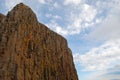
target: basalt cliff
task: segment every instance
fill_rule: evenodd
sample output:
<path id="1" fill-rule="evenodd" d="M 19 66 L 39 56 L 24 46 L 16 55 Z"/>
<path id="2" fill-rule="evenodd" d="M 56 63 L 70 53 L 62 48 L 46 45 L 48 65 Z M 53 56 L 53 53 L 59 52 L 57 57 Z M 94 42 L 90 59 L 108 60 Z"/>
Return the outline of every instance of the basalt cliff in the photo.
<path id="1" fill-rule="evenodd" d="M 22 3 L 21 3 L 17 5 L 6 15 L 0 14 L 0 80 L 78 80 L 78 79 L 75 67 L 73 61 L 71 50 L 68 48 L 66 39 L 61 36 L 58 34 L 52 31 L 44 25 L 38 22 L 36 16 L 32 10 L 27 6 Z"/>

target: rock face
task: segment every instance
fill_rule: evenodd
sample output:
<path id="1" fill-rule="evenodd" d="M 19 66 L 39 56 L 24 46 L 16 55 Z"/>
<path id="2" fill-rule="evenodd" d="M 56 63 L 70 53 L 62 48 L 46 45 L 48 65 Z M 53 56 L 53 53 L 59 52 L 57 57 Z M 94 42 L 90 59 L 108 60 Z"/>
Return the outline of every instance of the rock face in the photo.
<path id="1" fill-rule="evenodd" d="M 73 59 L 71 51 L 68 47 L 67 45 L 67 41 L 61 36 L 47 28 L 46 26 L 38 22 L 36 16 L 29 7 L 25 5 L 22 3 L 21 3 L 16 6 L 5 16 L 1 14 L 0 15 L 0 80 L 78 80 L 77 74 L 74 66 Z"/>

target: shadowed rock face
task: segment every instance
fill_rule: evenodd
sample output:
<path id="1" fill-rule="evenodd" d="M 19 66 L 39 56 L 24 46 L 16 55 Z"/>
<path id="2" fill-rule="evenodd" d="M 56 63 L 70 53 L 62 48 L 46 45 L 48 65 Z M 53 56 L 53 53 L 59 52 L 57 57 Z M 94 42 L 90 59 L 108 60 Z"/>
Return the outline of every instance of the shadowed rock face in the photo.
<path id="1" fill-rule="evenodd" d="M 0 80 L 78 80 L 77 74 L 74 66 L 73 59 L 71 51 L 68 47 L 67 45 L 67 41 L 61 36 L 47 28 L 46 26 L 38 22 L 36 16 L 30 8 L 22 3 L 21 3 L 16 6 L 5 16 L 1 14 L 0 15 Z"/>

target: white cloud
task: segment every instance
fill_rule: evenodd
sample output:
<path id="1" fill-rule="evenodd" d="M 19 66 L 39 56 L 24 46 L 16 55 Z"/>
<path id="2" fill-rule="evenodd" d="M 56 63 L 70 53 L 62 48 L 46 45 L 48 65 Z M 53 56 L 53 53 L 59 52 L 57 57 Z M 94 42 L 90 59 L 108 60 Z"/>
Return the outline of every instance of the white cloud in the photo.
<path id="1" fill-rule="evenodd" d="M 102 45 L 98 47 L 94 48 L 93 48 L 88 52 L 82 55 L 76 54 L 74 56 L 74 61 L 81 64 L 83 67 L 84 65 L 84 70 L 88 71 L 103 70 L 109 69 L 115 67 L 117 65 L 119 65 L 120 59 L 120 39 L 115 39 L 117 40 L 112 40 L 108 41 Z"/>
<path id="2" fill-rule="evenodd" d="M 120 80 L 120 75 L 119 77 L 120 73 L 120 65 L 118 65 L 112 68 L 107 70 L 97 71 L 96 71 L 90 75 L 90 76 L 85 79 L 86 80 L 97 80 L 95 79 L 100 80 Z"/>
<path id="3" fill-rule="evenodd" d="M 62 35 L 67 35 L 68 33 L 68 31 L 64 29 L 58 24 L 53 20 L 51 20 L 51 22 L 47 24 L 46 25 L 51 29 L 52 29 L 58 33 Z"/>
<path id="4" fill-rule="evenodd" d="M 114 74 L 114 72 L 110 74 L 109 73 L 107 74 L 103 72 L 105 71 L 99 71 L 95 73 L 86 78 L 86 80 L 120 80 L 120 75 L 119 77 L 120 74 Z"/>
<path id="5" fill-rule="evenodd" d="M 87 4 L 84 4 L 83 7 L 81 14 L 80 14 L 82 19 L 85 21 L 89 22 L 94 21 L 92 20 L 96 17 L 97 11 L 97 10 L 91 6 Z"/>
<path id="6" fill-rule="evenodd" d="M 77 5 L 81 3 L 81 0 L 64 0 L 64 4 L 66 5 L 71 4 Z"/>
<path id="7" fill-rule="evenodd" d="M 120 25 L 119 27 L 120 19 L 120 7 L 119 9 L 120 5 L 120 1 L 118 2 L 116 1 L 118 0 L 114 1 L 114 4 L 112 3 L 108 5 L 112 7 L 111 8 L 109 12 L 103 21 L 102 19 L 101 22 L 99 26 L 97 27 L 95 28 L 97 29 L 93 29 L 95 30 L 86 36 L 86 37 L 90 39 L 91 38 L 93 40 L 104 40 L 115 39 L 120 38 L 120 34 L 119 36 L 120 32 Z M 98 22 L 100 21 L 95 21 Z"/>
<path id="8" fill-rule="evenodd" d="M 80 32 L 88 28 L 96 23 L 98 23 L 93 21 L 96 17 L 97 12 L 96 9 L 91 6 L 87 4 L 83 4 L 82 7 L 81 9 L 80 7 L 80 12 L 75 13 L 77 12 L 75 11 L 76 12 L 72 11 L 71 10 L 69 17 L 68 15 L 69 19 L 68 17 L 69 21 L 68 19 L 69 24 L 67 26 L 67 30 L 70 32 L 67 34 L 71 35 L 78 34 L 82 33 Z"/>
<path id="9" fill-rule="evenodd" d="M 83 0 L 82 4 L 79 5 L 76 4 L 76 5 L 69 5 L 67 6 L 72 6 L 68 14 L 67 13 L 68 17 L 69 20 L 67 21 L 69 22 L 67 26 L 67 27 L 69 31 L 69 29 L 75 33 L 71 34 L 67 33 L 70 35 L 79 34 L 83 31 L 89 28 L 91 28 L 95 29 L 95 26 L 96 28 L 96 30 L 92 32 L 89 34 L 88 34 L 87 38 L 93 37 L 94 38 L 104 39 L 101 37 L 107 38 L 113 36 L 111 37 L 116 37 L 116 38 L 120 37 L 119 35 L 120 33 L 119 27 L 120 17 L 119 18 L 120 11 L 119 6 L 120 8 L 120 2 L 119 0 L 113 1 L 115 0 L 112 0 L 108 2 L 109 1 L 104 1 L 104 2 L 99 0 L 92 2 L 95 3 L 91 5 L 91 4 L 85 2 L 88 0 L 84 1 Z M 80 3 L 82 2 L 80 1 L 82 0 L 78 0 L 79 2 L 76 1 L 70 0 L 65 0 L 66 4 L 75 4 L 75 3 L 76 2 L 79 4 Z M 98 28 L 98 26 L 96 27 L 96 24 L 101 24 L 102 27 Z M 117 16 L 116 14 L 117 12 Z"/>
<path id="10" fill-rule="evenodd" d="M 120 32 L 120 25 L 119 27 L 120 20 L 120 16 L 119 18 L 120 15 L 116 15 L 117 14 L 113 15 L 110 15 L 103 21 L 101 25 L 88 35 L 87 36 L 89 39 L 92 38 L 90 39 L 101 40 L 113 39 L 120 38 L 120 34 L 119 36 Z"/>
<path id="11" fill-rule="evenodd" d="M 68 6 L 63 7 L 65 8 L 63 11 L 63 13 L 65 13 L 63 18 L 62 16 L 63 21 L 67 24 L 61 26 L 62 30 L 63 30 L 67 31 L 66 35 L 72 35 L 79 34 L 83 31 L 88 30 L 91 28 L 93 28 L 93 30 L 96 26 L 96 24 L 100 24 L 104 21 L 103 18 L 104 17 L 109 17 L 107 16 L 112 8 L 110 7 L 114 7 L 113 4 L 114 4 L 112 0 L 112 2 L 103 1 L 105 2 L 99 0 L 94 2 L 93 1 L 94 5 L 92 4 L 86 3 L 86 0 L 83 1 L 79 0 L 65 0 L 64 3 L 65 4 L 67 4 L 67 5 Z M 90 38 L 90 36 L 95 36 L 93 35 L 97 36 L 97 37 L 99 36 L 96 33 L 96 32 L 100 32 L 98 34 L 104 34 L 104 33 L 105 32 L 101 33 L 104 28 L 104 26 L 102 30 L 101 28 L 101 31 L 98 31 L 96 30 L 95 35 L 94 33 L 88 34 L 88 36 L 86 37 Z M 68 5 L 68 4 L 75 4 L 73 5 Z M 108 23 L 107 21 L 103 23 Z M 64 10 L 66 11 L 68 12 L 64 12 Z M 59 23 L 60 22 L 56 23 L 59 24 Z M 107 37 L 105 35 L 103 36 Z M 107 6 L 109 7 L 104 7 Z M 56 17 L 59 19 L 57 16 Z M 51 28 L 54 29 L 56 28 Z M 110 23 L 112 23 L 111 21 Z M 100 30 L 99 28 L 98 30 Z M 108 28 L 107 30 L 109 30 Z M 117 30 L 119 30 L 118 28 Z M 81 5 L 78 5 L 79 4 Z M 69 8 L 71 9 L 68 9 Z"/>
<path id="12" fill-rule="evenodd" d="M 66 35 L 71 35 L 80 34 L 81 32 L 82 31 L 83 31 L 88 28 L 93 26 L 95 24 L 99 22 L 97 20 L 97 22 L 93 20 L 96 18 L 97 10 L 93 7 L 87 4 L 83 4 L 82 6 L 81 4 L 80 12 L 76 12 L 76 9 L 75 11 L 71 9 L 69 13 L 70 14 L 65 15 L 67 16 L 67 19 L 64 19 L 68 21 L 66 25 L 64 27 L 64 25 L 60 28 L 59 26 L 59 32 L 58 29 L 54 28 L 50 28 L 53 29 L 57 32 L 62 34 L 63 36 L 63 34 Z M 50 14 L 48 14 L 45 16 L 50 17 L 56 19 L 60 19 L 60 17 L 56 15 L 54 16 Z M 100 20 L 99 21 L 100 23 Z"/>
<path id="13" fill-rule="evenodd" d="M 23 2 L 23 0 L 5 0 L 5 5 L 7 10 L 11 10 L 15 5 L 21 2 Z"/>
<path id="14" fill-rule="evenodd" d="M 65 35 L 69 34 L 68 33 L 68 31 L 61 28 L 62 27 L 57 26 L 56 29 L 57 33 Z"/>
<path id="15" fill-rule="evenodd" d="M 81 30 L 81 26 L 80 25 L 79 20 L 74 22 L 73 24 L 69 25 L 67 25 L 67 27 L 60 26 L 55 20 L 57 18 L 62 19 L 57 16 L 53 16 L 52 19 L 53 17 L 53 21 L 49 22 L 51 23 L 46 24 L 49 28 L 62 35 L 65 36 L 77 34 L 79 34 Z M 46 15 L 48 17 L 52 15 Z"/>
<path id="16" fill-rule="evenodd" d="M 40 3 L 45 4 L 47 2 L 44 0 L 38 0 L 39 2 Z"/>
<path id="17" fill-rule="evenodd" d="M 57 15 L 48 14 L 44 15 L 48 18 L 58 19 L 62 19 L 62 17 Z"/>

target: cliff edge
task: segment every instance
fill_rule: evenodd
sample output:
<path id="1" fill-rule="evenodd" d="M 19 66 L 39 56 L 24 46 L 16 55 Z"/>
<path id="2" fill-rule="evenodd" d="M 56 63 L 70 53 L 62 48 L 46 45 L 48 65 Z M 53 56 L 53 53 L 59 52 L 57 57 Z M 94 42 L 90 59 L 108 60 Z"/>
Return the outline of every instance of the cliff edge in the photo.
<path id="1" fill-rule="evenodd" d="M 68 48 L 66 39 L 63 38 L 63 37 L 52 31 L 44 25 L 38 22 L 36 16 L 32 10 L 27 6 L 22 3 L 21 3 L 17 5 L 9 12 L 8 12 L 7 16 L 5 16 L 2 14 L 0 14 L 0 80 L 78 80 L 78 79 L 75 67 L 73 61 L 71 50 Z"/>

